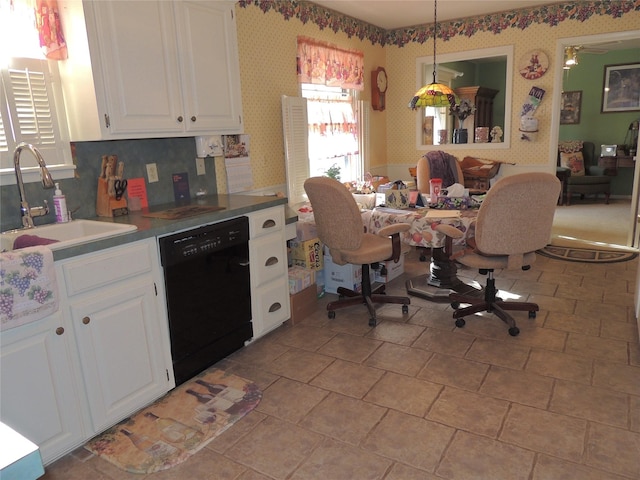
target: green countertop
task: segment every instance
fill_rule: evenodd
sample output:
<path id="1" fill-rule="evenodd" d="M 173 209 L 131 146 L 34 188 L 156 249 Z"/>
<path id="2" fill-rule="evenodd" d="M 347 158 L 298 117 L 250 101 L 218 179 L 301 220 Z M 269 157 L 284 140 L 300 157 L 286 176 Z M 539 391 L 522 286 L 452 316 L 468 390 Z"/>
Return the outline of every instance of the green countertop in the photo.
<path id="1" fill-rule="evenodd" d="M 191 201 L 191 205 L 219 206 L 225 208 L 214 212 L 201 214 L 181 219 L 172 220 L 153 218 L 144 215 L 149 212 L 155 212 L 177 207 L 175 204 L 156 205 L 138 212 L 131 212 L 127 215 L 112 218 L 104 217 L 95 217 L 90 220 L 137 225 L 137 231 L 88 243 L 61 249 L 54 251 L 54 260 L 60 260 L 117 246 L 151 237 L 156 237 L 200 226 L 214 223 L 260 210 L 280 205 L 286 205 L 287 199 L 274 196 L 228 195 L 211 195 Z M 286 224 L 298 221 L 295 212 L 286 206 L 285 211 Z"/>

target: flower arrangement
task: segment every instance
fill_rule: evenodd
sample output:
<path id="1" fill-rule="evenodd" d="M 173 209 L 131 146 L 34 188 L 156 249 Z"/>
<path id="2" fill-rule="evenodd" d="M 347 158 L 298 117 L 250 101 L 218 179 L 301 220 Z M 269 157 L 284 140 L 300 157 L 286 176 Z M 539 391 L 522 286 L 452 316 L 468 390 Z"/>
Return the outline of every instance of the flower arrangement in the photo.
<path id="1" fill-rule="evenodd" d="M 459 128 L 462 129 L 463 128 L 464 120 L 475 113 L 476 109 L 475 105 L 471 103 L 469 99 L 462 99 L 459 103 L 451 106 L 450 109 L 450 113 L 458 119 L 459 123 Z"/>

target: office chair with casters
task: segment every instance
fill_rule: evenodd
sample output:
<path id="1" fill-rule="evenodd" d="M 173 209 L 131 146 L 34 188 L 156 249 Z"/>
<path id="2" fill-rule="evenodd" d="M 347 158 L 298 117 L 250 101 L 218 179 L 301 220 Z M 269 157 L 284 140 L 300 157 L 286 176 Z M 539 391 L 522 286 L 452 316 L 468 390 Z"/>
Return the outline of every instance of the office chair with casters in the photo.
<path id="1" fill-rule="evenodd" d="M 467 248 L 451 255 L 456 261 L 466 266 L 479 269 L 480 273 L 488 275 L 483 297 L 474 297 L 455 292 L 449 295 L 456 327 L 465 326 L 465 316 L 484 311 L 494 313 L 509 326 L 508 334 L 515 336 L 520 333 L 515 321 L 506 311 L 529 311 L 529 318 L 535 318 L 539 305 L 529 302 L 505 301 L 499 297 L 495 284 L 494 269 L 517 269 L 528 270 L 536 257 L 535 251 L 547 245 L 550 238 L 555 209 L 560 189 L 560 181 L 552 174 L 537 172 L 519 174 L 502 178 L 489 191 L 479 210 L 476 224 L 475 237 L 467 240 Z M 470 304 L 466 307 L 460 308 L 461 304 Z"/>
<path id="2" fill-rule="evenodd" d="M 315 177 L 305 180 L 304 187 L 312 206 L 319 238 L 329 249 L 333 262 L 339 265 L 352 264 L 362 265 L 362 282 L 361 293 L 341 287 L 337 288 L 341 299 L 327 304 L 328 318 L 335 319 L 335 310 L 358 304 L 366 304 L 370 315 L 369 326 L 375 326 L 377 322 L 374 303 L 388 303 L 401 304 L 403 314 L 408 313 L 409 297 L 383 295 L 384 284 L 372 291 L 370 276 L 370 264 L 391 260 L 398 261 L 401 254 L 400 232 L 406 231 L 410 228 L 410 224 L 402 223 L 390 225 L 384 228 L 377 234 L 365 233 L 361 213 L 353 196 L 343 184 L 328 177 Z"/>

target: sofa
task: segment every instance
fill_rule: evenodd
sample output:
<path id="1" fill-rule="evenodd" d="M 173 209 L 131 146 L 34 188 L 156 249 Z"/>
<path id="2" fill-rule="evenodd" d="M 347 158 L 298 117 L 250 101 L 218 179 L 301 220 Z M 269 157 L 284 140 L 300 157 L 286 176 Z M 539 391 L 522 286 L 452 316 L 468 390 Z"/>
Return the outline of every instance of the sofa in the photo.
<path id="1" fill-rule="evenodd" d="M 611 176 L 605 174 L 605 168 L 598 166 L 598 159 L 595 155 L 595 143 L 575 140 L 571 141 L 560 142 L 558 147 L 557 176 L 563 179 L 563 198 L 569 206 L 573 195 L 580 195 L 581 199 L 586 195 L 594 195 L 603 194 L 605 198 L 605 203 L 609 204 Z"/>

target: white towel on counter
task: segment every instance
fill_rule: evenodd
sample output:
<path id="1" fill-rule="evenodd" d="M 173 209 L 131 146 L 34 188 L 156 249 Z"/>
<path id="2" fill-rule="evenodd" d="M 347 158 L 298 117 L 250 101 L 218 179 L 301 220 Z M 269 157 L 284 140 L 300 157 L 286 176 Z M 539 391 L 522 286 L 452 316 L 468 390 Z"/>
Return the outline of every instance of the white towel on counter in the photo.
<path id="1" fill-rule="evenodd" d="M 0 253 L 0 330 L 5 330 L 39 320 L 57 311 L 59 306 L 59 298 L 52 251 L 46 246 L 36 246 Z"/>

